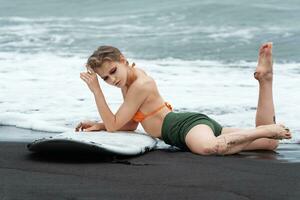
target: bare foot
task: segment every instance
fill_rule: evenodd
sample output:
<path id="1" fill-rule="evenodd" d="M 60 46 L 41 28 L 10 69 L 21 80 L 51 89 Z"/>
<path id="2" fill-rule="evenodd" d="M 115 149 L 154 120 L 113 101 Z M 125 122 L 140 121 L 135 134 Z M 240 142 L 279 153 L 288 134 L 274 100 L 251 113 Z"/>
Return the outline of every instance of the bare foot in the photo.
<path id="1" fill-rule="evenodd" d="M 289 129 L 282 124 L 272 124 L 268 125 L 263 125 L 256 128 L 261 128 L 265 130 L 267 134 L 267 138 L 274 139 L 279 139 L 277 140 L 286 139 L 291 139 L 291 134 Z"/>
<path id="2" fill-rule="evenodd" d="M 272 44 L 273 43 L 269 42 L 262 45 L 259 50 L 258 63 L 256 70 L 254 74 L 255 79 L 259 80 L 260 81 L 265 80 L 270 81 L 268 80 L 272 80 L 273 74 L 273 69 L 272 50 Z"/>

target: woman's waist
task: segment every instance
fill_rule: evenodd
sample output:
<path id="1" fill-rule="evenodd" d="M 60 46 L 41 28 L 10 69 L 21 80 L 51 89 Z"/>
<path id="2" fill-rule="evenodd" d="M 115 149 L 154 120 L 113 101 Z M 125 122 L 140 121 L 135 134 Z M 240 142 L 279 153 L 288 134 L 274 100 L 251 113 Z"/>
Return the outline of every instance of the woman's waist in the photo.
<path id="1" fill-rule="evenodd" d="M 152 117 L 141 122 L 141 124 L 144 130 L 149 134 L 154 137 L 156 137 L 161 138 L 162 130 L 162 126 L 166 115 L 173 111 L 171 111 L 167 110 L 162 113 L 159 113 L 159 114 Z"/>

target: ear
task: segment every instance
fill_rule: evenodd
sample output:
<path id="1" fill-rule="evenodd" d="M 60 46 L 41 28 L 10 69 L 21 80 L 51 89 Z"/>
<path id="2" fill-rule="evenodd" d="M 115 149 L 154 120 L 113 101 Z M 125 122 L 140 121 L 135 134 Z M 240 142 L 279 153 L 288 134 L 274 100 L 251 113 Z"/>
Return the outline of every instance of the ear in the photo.
<path id="1" fill-rule="evenodd" d="M 120 57 L 120 63 L 126 64 L 127 62 L 126 58 L 121 54 Z"/>

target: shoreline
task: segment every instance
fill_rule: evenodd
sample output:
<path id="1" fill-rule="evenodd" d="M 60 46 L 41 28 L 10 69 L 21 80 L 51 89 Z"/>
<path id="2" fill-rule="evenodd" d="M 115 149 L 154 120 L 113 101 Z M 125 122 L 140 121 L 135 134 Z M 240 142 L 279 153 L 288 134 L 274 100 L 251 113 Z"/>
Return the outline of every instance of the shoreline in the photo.
<path id="1" fill-rule="evenodd" d="M 279 144 L 278 148 L 274 151 L 256 150 L 258 151 L 245 151 L 234 155 L 230 155 L 231 157 L 240 158 L 256 159 L 263 160 L 271 160 L 281 162 L 300 163 L 300 144 L 290 143 L 283 143 Z M 52 136 L 60 133 L 38 131 L 27 129 L 18 128 L 14 126 L 0 126 L 0 144 L 11 143 L 18 143 L 23 144 L 21 143 L 27 144 L 32 142 L 37 139 L 44 137 Z"/>

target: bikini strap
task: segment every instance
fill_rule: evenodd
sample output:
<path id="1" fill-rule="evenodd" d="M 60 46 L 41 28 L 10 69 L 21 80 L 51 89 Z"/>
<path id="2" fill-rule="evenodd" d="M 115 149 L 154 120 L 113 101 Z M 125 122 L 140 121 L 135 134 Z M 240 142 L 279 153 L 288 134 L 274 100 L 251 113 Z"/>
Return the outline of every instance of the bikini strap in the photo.
<path id="1" fill-rule="evenodd" d="M 165 102 L 164 105 L 161 106 L 155 110 L 147 114 L 144 114 L 144 119 L 154 114 L 164 108 L 164 106 L 165 106 L 171 110 L 172 112 L 173 109 L 171 105 L 167 102 Z"/>
<path id="2" fill-rule="evenodd" d="M 165 102 L 165 106 L 171 110 L 172 112 L 173 110 L 173 109 L 171 105 L 172 104 L 170 104 L 167 102 Z"/>

